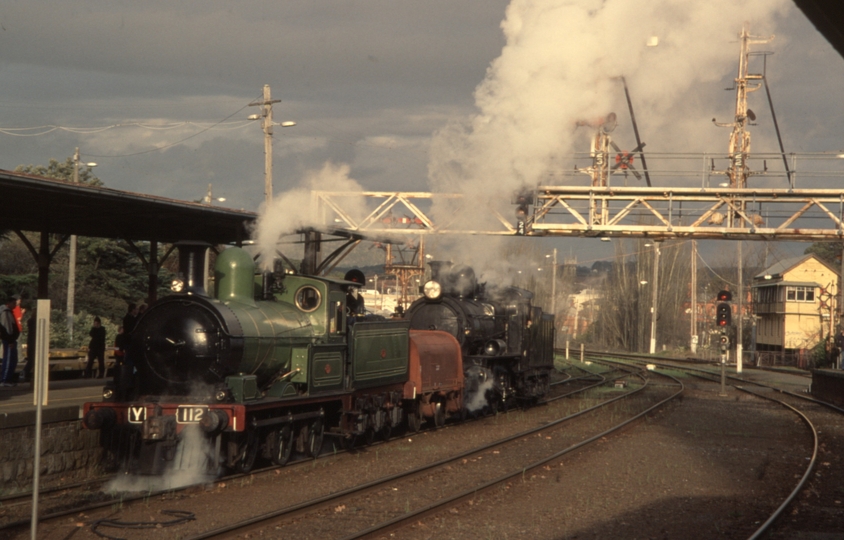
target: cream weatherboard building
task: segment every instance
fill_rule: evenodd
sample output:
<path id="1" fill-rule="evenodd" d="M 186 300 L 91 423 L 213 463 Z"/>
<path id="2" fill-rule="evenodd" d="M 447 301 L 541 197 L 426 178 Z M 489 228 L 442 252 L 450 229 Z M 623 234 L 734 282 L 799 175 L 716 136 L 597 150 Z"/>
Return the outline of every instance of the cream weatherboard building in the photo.
<path id="1" fill-rule="evenodd" d="M 756 351 L 795 352 L 811 348 L 828 337 L 835 335 L 835 297 L 838 286 L 839 274 L 834 268 L 813 255 L 784 260 L 772 266 L 753 278 L 753 304 L 756 317 Z"/>

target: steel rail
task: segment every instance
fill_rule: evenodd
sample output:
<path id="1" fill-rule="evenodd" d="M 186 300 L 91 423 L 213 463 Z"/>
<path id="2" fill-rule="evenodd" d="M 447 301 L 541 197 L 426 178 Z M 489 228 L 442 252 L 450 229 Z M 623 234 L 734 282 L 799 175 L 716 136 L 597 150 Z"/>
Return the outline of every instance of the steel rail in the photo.
<path id="1" fill-rule="evenodd" d="M 497 440 L 413 469 L 384 477 L 347 489 L 259 515 L 187 538 L 186 540 L 204 540 L 212 538 L 221 538 L 233 533 L 240 532 L 247 528 L 254 529 L 273 520 L 299 515 L 347 497 L 367 492 L 389 483 L 421 474 L 425 472 L 491 449 L 571 420 L 597 410 L 617 401 L 634 395 L 647 387 L 647 379 L 641 387 L 588 408 L 536 427 Z"/>
<path id="2" fill-rule="evenodd" d="M 414 512 L 406 514 L 356 533 L 346 536 L 341 540 L 351 540 L 368 537 L 393 530 L 409 522 L 431 514 L 443 508 L 473 497 L 480 492 L 523 475 L 552 461 L 597 441 L 615 432 L 646 415 L 682 394 L 684 387 L 681 381 L 670 375 L 659 374 L 674 380 L 680 388 L 677 392 L 651 406 L 630 418 L 600 433 L 526 466 L 521 469 L 498 477 L 473 488 L 434 502 Z M 647 387 L 647 383 L 640 388 L 636 392 Z M 632 393 L 620 397 L 629 397 Z"/>
<path id="3" fill-rule="evenodd" d="M 819 445 L 819 438 L 817 429 L 808 417 L 801 411 L 795 407 L 781 400 L 751 391 L 737 384 L 732 384 L 736 389 L 757 397 L 778 403 L 798 415 L 807 426 L 812 434 L 813 440 L 813 449 L 809 464 L 797 485 L 762 525 L 747 539 L 756 540 L 766 533 L 781 514 L 794 500 L 807 483 L 816 465 Z M 597 353 L 612 356 L 616 356 L 633 360 L 637 362 L 643 362 L 666 366 L 683 371 L 687 371 L 692 375 L 716 383 L 718 379 L 709 379 L 720 375 L 711 371 L 685 366 L 679 366 L 622 353 Z M 735 376 L 727 376 L 732 380 L 765 388 L 830 408 L 840 413 L 844 413 L 844 409 L 829 403 L 781 389 L 762 383 Z"/>
<path id="4" fill-rule="evenodd" d="M 768 531 L 771 526 L 787 507 L 791 504 L 808 481 L 815 467 L 817 459 L 819 444 L 818 432 L 814 425 L 804 413 L 791 405 L 775 398 L 753 392 L 738 386 L 734 386 L 738 389 L 754 396 L 776 402 L 786 407 L 796 413 L 810 429 L 813 437 L 813 450 L 811 458 L 805 472 L 795 487 L 776 510 L 770 516 L 747 540 L 755 540 L 759 538 Z"/>

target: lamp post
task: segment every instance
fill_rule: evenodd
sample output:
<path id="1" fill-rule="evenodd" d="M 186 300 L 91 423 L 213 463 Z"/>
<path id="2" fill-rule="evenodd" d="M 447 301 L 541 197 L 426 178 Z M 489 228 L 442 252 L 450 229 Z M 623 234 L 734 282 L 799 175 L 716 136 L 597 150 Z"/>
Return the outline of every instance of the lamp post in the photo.
<path id="1" fill-rule="evenodd" d="M 223 197 L 216 197 L 216 198 L 212 196 L 212 184 L 209 183 L 206 195 L 203 200 L 204 203 L 210 205 L 215 201 L 220 202 L 225 202 L 227 198 Z"/>
<path id="2" fill-rule="evenodd" d="M 552 262 L 551 283 L 551 293 L 552 297 L 551 302 L 551 314 L 556 317 L 556 285 L 557 263 L 557 248 L 554 248 L 552 254 L 546 254 L 545 258 L 550 258 L 553 256 Z"/>
<path id="3" fill-rule="evenodd" d="M 656 327 L 657 315 L 658 293 L 658 280 L 659 262 L 660 252 L 658 242 L 651 243 L 645 244 L 646 247 L 653 246 L 654 250 L 654 267 L 653 272 L 652 295 L 651 320 L 650 339 L 650 354 L 655 354 L 656 350 Z"/>
<path id="4" fill-rule="evenodd" d="M 297 122 L 291 121 L 286 121 L 279 123 L 274 123 L 272 105 L 281 101 L 271 99 L 271 90 L 269 85 L 264 85 L 263 90 L 263 97 L 261 101 L 257 101 L 249 104 L 251 106 L 261 106 L 261 113 L 248 116 L 248 120 L 262 120 L 262 127 L 264 134 L 265 170 L 265 200 L 268 204 L 272 199 L 273 195 L 272 178 L 272 138 L 274 126 L 289 127 L 295 126 Z"/>
<path id="5" fill-rule="evenodd" d="M 379 297 L 377 288 L 378 278 L 377 274 L 375 274 L 369 281 L 374 283 L 373 288 L 374 286 L 374 294 L 376 301 L 376 306 L 377 306 Z"/>
<path id="6" fill-rule="evenodd" d="M 68 281 L 67 304 L 67 329 L 70 342 L 72 345 L 74 325 L 73 316 L 75 309 L 74 303 L 75 297 L 75 272 L 77 245 L 77 236 L 71 234 L 69 244 L 69 260 Z M 78 146 L 75 150 L 73 158 L 73 183 L 79 183 L 79 176 L 80 154 Z M 85 164 L 89 169 L 98 166 L 93 161 Z"/>

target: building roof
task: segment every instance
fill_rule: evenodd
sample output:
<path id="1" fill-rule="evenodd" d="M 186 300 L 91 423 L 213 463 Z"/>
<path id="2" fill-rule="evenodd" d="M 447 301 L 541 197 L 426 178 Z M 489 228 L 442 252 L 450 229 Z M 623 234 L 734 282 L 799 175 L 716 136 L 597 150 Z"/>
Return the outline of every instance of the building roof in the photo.
<path id="1" fill-rule="evenodd" d="M 837 270 L 821 259 L 811 253 L 806 255 L 784 259 L 771 266 L 754 276 L 754 280 L 763 280 L 771 282 L 778 281 L 782 279 L 783 274 L 795 267 L 810 259 L 814 259 L 823 264 L 836 274 L 840 274 Z M 772 276 L 767 279 L 766 276 Z M 797 284 L 793 283 L 789 282 L 789 284 Z"/>
<path id="2" fill-rule="evenodd" d="M 174 242 L 181 240 L 205 241 L 216 244 L 236 243 L 249 239 L 250 231 L 257 217 L 256 213 L 112 189 L 80 184 L 10 171 L 0 170 L 0 189 L 5 203 L 0 216 L 0 231 L 16 230 L 142 241 Z"/>

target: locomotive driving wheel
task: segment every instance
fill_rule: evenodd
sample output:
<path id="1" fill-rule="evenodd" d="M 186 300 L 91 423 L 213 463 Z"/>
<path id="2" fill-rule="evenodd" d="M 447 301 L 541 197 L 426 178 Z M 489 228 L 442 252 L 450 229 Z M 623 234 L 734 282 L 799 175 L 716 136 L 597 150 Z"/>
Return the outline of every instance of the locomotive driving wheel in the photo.
<path id="1" fill-rule="evenodd" d="M 230 444 L 230 449 L 233 445 L 236 449 L 236 459 L 234 463 L 234 468 L 236 472 L 243 473 L 249 473 L 253 469 L 257 455 L 258 446 L 257 442 L 257 438 L 254 431 L 249 430 L 236 441 Z"/>
<path id="2" fill-rule="evenodd" d="M 311 457 L 316 458 L 321 451 L 324 437 L 324 424 L 322 418 L 318 418 L 311 423 L 308 428 L 308 434 L 306 446 L 306 453 Z"/>
<path id="3" fill-rule="evenodd" d="M 294 443 L 293 431 L 290 425 L 285 426 L 270 433 L 268 443 L 270 444 L 271 452 L 270 456 L 272 461 L 275 465 L 282 466 L 286 465 L 289 461 L 292 454 Z"/>

